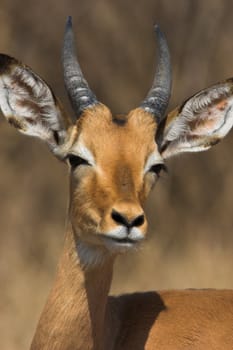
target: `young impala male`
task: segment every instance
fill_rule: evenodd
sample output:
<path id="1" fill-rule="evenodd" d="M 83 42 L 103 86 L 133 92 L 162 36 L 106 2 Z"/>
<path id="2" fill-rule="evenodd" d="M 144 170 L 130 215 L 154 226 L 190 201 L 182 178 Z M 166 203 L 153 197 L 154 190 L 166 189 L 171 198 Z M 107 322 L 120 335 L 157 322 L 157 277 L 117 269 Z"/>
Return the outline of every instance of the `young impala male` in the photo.
<path id="1" fill-rule="evenodd" d="M 170 95 L 171 83 L 171 73 L 168 47 L 164 36 L 156 26 L 156 31 L 159 49 L 159 57 L 154 82 L 147 96 L 140 106 L 125 116 L 113 116 L 108 108 L 99 102 L 91 91 L 82 73 L 75 55 L 72 27 L 70 18 L 66 26 L 63 56 L 64 75 L 66 87 L 76 116 L 75 121 L 66 116 L 59 103 L 45 82 L 30 69 L 13 58 L 5 55 L 0 55 L 0 100 L 1 110 L 11 124 L 24 134 L 38 137 L 47 143 L 54 155 L 69 164 L 70 174 L 70 202 L 64 250 L 59 262 L 56 279 L 42 314 L 30 350 L 104 350 L 139 350 L 143 349 L 174 350 L 196 349 L 201 350 L 213 349 L 224 350 L 233 349 L 233 291 L 199 290 L 171 291 L 140 293 L 115 297 L 108 297 L 114 261 L 118 253 L 136 246 L 146 235 L 147 224 L 143 206 L 148 195 L 164 167 L 164 160 L 182 152 L 194 152 L 208 149 L 228 133 L 233 123 L 233 79 L 215 85 L 196 94 L 166 116 L 164 116 Z"/>

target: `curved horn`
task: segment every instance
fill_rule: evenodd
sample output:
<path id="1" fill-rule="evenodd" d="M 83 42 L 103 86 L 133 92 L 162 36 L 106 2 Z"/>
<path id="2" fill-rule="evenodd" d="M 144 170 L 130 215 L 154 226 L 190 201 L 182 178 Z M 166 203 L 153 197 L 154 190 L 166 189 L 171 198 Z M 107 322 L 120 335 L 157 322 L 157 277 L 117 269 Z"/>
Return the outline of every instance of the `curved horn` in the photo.
<path id="1" fill-rule="evenodd" d="M 87 108 L 91 107 L 97 104 L 98 102 L 96 97 L 89 87 L 87 82 L 84 77 L 77 59 L 76 57 L 75 50 L 74 36 L 72 26 L 72 19 L 70 15 L 67 20 L 65 31 L 62 59 L 64 74 L 64 79 L 66 88 L 73 108 L 78 118 L 82 112 Z"/>
<path id="2" fill-rule="evenodd" d="M 143 102 L 141 103 L 141 107 L 146 111 L 152 114 L 156 118 L 158 122 L 162 119 L 168 104 L 170 96 L 171 90 L 171 68 L 170 55 L 168 47 L 167 42 L 164 35 L 160 30 L 159 26 L 155 25 L 154 29 L 157 37 L 158 45 L 158 61 L 154 79 L 152 86 Z"/>

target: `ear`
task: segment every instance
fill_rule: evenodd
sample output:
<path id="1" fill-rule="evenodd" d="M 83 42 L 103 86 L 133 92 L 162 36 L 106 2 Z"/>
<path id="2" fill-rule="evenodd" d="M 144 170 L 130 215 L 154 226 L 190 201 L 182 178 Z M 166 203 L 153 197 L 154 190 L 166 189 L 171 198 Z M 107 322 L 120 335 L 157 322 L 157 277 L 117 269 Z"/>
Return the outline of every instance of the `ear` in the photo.
<path id="1" fill-rule="evenodd" d="M 163 158 L 167 158 L 183 152 L 196 152 L 206 150 L 217 143 L 229 132 L 233 125 L 233 79 L 230 79 L 222 83 L 217 84 L 196 94 L 184 102 L 180 107 L 169 113 L 165 119 L 160 123 L 156 137 Z"/>
<path id="2" fill-rule="evenodd" d="M 67 127 L 70 123 L 48 85 L 28 67 L 22 64 L 15 59 L 6 55 L 0 54 L 0 107 L 4 116 L 6 117 L 7 121 L 24 134 L 37 137 L 46 142 L 53 152 L 64 142 Z"/>

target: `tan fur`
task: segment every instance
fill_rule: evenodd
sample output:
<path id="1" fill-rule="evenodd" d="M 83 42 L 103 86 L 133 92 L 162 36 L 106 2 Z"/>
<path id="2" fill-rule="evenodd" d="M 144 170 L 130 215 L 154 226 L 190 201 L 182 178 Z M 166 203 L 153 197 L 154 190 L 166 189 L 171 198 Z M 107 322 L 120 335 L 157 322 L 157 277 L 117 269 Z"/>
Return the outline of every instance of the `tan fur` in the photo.
<path id="1" fill-rule="evenodd" d="M 32 345 L 31 350 L 67 350 L 85 349 L 106 350 L 144 350 L 176 350 L 180 349 L 215 350 L 231 350 L 233 342 L 233 291 L 201 290 L 171 291 L 139 293 L 117 297 L 107 297 L 111 280 L 113 261 L 106 258 L 103 264 L 93 268 L 83 269 L 80 265 L 73 246 L 72 235 L 68 232 L 64 252 L 60 262 L 57 277 L 51 293 L 43 313 Z"/>
<path id="2" fill-rule="evenodd" d="M 102 349 L 114 349 L 120 326 L 120 305 L 112 298 L 108 303 L 108 294 L 111 281 L 114 258 L 116 254 L 108 252 L 101 238 L 109 231 L 118 226 L 111 218 L 111 211 L 113 207 L 122 212 L 130 219 L 142 213 L 145 200 L 156 179 L 155 175 L 148 174 L 144 176 L 143 169 L 149 155 L 158 149 L 154 140 L 156 125 L 152 117 L 140 109 L 135 110 L 125 117 L 126 123 L 119 125 L 113 121 L 113 117 L 107 107 L 100 105 L 93 109 L 87 110 L 79 120 L 70 133 L 64 149 L 67 154 L 74 153 L 79 143 L 83 144 L 93 153 L 97 165 L 96 169 L 86 167 L 71 172 L 70 201 L 70 219 L 71 223 L 67 231 L 65 247 L 59 265 L 56 279 L 39 323 L 32 345 L 30 350 L 45 349 L 51 350 Z M 97 264 L 87 266 L 79 256 L 79 249 L 83 249 L 84 243 L 88 248 L 87 255 L 98 251 L 101 257 Z M 146 221 L 140 228 L 145 236 L 147 225 Z M 143 137 L 147 133 L 147 138 Z"/>
<path id="3" fill-rule="evenodd" d="M 79 349 L 108 350 L 150 350 L 154 349 L 165 350 L 191 349 L 206 350 L 232 349 L 233 339 L 233 291 L 200 291 L 196 290 L 139 293 L 117 297 L 108 297 L 114 260 L 114 255 L 109 254 L 102 242 L 102 235 L 116 225 L 110 217 L 111 208 L 116 207 L 130 217 L 142 211 L 145 200 L 154 182 L 148 173 L 144 178 L 142 170 L 148 157 L 157 147 L 154 141 L 156 126 L 151 116 L 139 109 L 133 111 L 124 118 L 128 121 L 122 126 L 115 123 L 109 110 L 102 104 L 87 111 L 77 123 L 69 150 L 73 151 L 79 142 L 83 142 L 94 155 L 98 167 L 95 171 L 91 168 L 84 168 L 71 174 L 71 191 L 70 218 L 72 225 L 68 228 L 65 249 L 59 265 L 57 277 L 36 332 L 31 350 L 75 350 Z M 80 240 L 90 246 L 102 256 L 99 263 L 87 266 L 82 263 L 79 256 L 79 248 Z"/>
<path id="4" fill-rule="evenodd" d="M 107 303 L 107 299 L 112 273 L 112 267 L 113 263 L 111 258 L 106 258 L 105 264 L 93 269 L 84 269 L 81 265 L 76 251 L 75 240 L 71 229 L 69 229 L 66 236 L 64 251 L 60 260 L 56 279 L 45 307 L 42 314 L 36 333 L 31 346 L 33 350 L 45 349 L 50 350 L 101 349 L 104 336 L 104 321 Z"/>
<path id="5" fill-rule="evenodd" d="M 78 132 L 71 149 L 80 141 L 85 144 L 87 148 L 91 150 L 95 157 L 97 165 L 97 169 L 83 169 L 84 174 L 73 172 L 71 184 L 71 220 L 74 226 L 82 235 L 82 231 L 86 236 L 89 230 L 92 237 L 94 231 L 98 234 L 102 234 L 116 227 L 116 223 L 111 219 L 111 211 L 113 207 L 122 212 L 130 219 L 142 213 L 145 200 L 153 182 L 150 177 L 145 181 L 143 174 L 143 168 L 148 157 L 157 147 L 154 140 L 156 126 L 152 118 L 142 111 L 138 110 L 132 111 L 127 118 L 127 123 L 123 126 L 119 126 L 113 122 L 111 113 L 105 106 L 101 105 L 92 110 L 87 113 L 78 121 L 77 126 Z M 146 221 L 141 228 L 145 235 L 147 226 Z M 81 178 L 78 188 L 75 184 Z M 147 132 L 147 138 L 143 137 Z"/>
<path id="6" fill-rule="evenodd" d="M 140 350 L 144 349 L 149 350 L 189 350 L 193 349 L 202 350 L 230 350 L 233 346 L 233 292 L 225 290 L 220 291 L 212 290 L 184 290 L 182 291 L 169 291 L 141 293 L 120 297 L 120 304 L 123 310 L 122 321 L 119 338 L 116 349 L 121 350 L 131 349 Z"/>
<path id="7" fill-rule="evenodd" d="M 84 158 L 80 166 L 70 168 L 70 202 L 65 243 L 63 252 L 59 262 L 55 281 L 42 314 L 30 350 L 212 350 L 229 350 L 233 348 L 233 291 L 197 290 L 138 293 L 116 297 L 108 296 L 112 278 L 113 265 L 116 255 L 136 244 L 146 236 L 147 222 L 143 215 L 145 201 L 157 179 L 157 175 L 150 171 L 151 167 L 162 164 L 164 159 L 181 152 L 205 150 L 225 136 L 233 126 L 233 113 L 232 80 L 218 84 L 195 95 L 168 115 L 160 125 L 156 125 L 155 118 L 140 108 L 133 110 L 126 116 L 112 116 L 108 108 L 101 104 L 86 109 L 75 125 L 67 118 L 47 85 L 27 67 L 12 58 L 0 54 L 0 106 L 6 118 L 12 125 L 25 134 L 38 137 L 48 144 L 53 153 L 60 159 Z M 121 214 L 126 222 L 119 221 L 119 216 L 113 216 L 114 211 Z M 133 238 L 127 247 L 127 239 L 132 233 Z M 141 216 L 144 220 L 134 221 Z M 128 222 L 135 223 L 129 227 Z"/>

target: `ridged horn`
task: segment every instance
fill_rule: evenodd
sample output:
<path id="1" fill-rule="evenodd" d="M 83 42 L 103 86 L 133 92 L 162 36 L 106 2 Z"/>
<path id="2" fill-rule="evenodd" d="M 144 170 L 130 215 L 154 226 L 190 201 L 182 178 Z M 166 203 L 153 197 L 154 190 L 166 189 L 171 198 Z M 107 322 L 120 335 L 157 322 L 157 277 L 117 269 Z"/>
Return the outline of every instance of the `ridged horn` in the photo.
<path id="1" fill-rule="evenodd" d="M 168 105 L 171 92 L 171 66 L 169 49 L 167 43 L 166 39 L 164 35 L 157 24 L 154 28 L 156 34 L 158 45 L 158 61 L 156 70 L 152 86 L 143 102 L 141 103 L 140 107 L 146 111 L 152 114 L 156 118 L 157 122 L 161 121 Z"/>
<path id="2" fill-rule="evenodd" d="M 92 107 L 98 103 L 98 101 L 94 93 L 90 89 L 88 84 L 84 77 L 76 56 L 75 49 L 75 43 L 73 31 L 72 26 L 72 18 L 70 15 L 67 20 L 65 30 L 63 50 L 62 55 L 62 59 L 64 74 L 64 80 L 67 92 L 71 102 L 73 108 L 78 118 L 86 108 Z"/>

